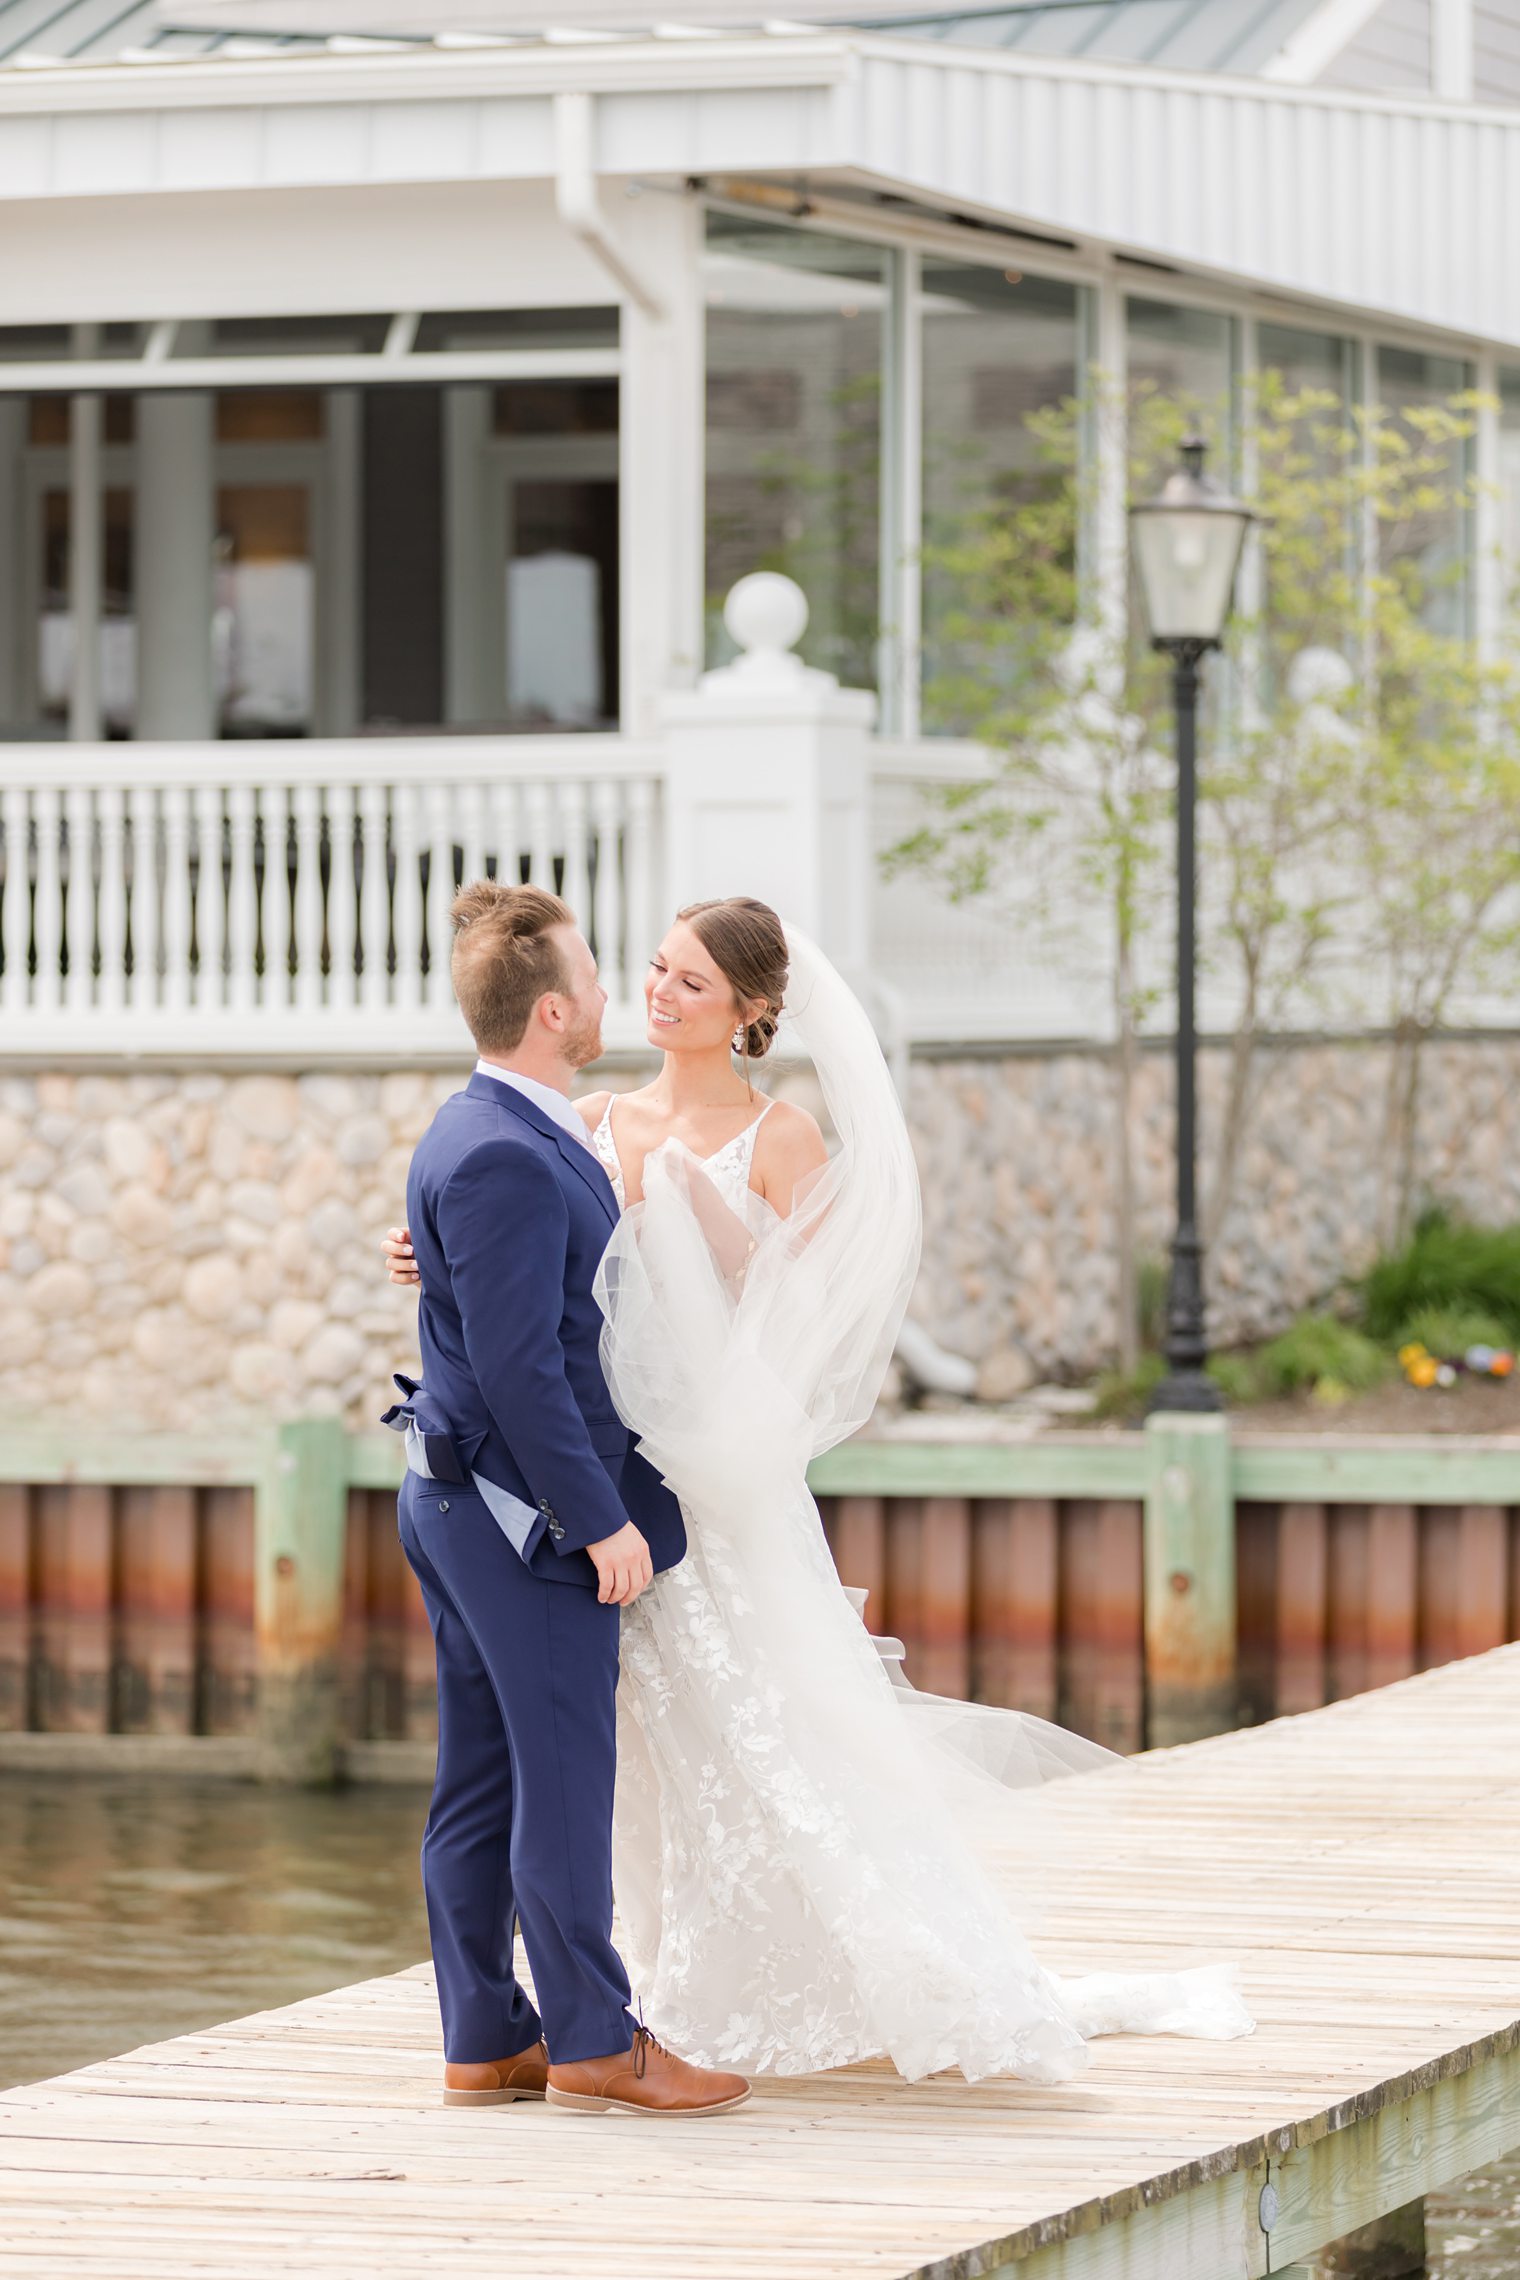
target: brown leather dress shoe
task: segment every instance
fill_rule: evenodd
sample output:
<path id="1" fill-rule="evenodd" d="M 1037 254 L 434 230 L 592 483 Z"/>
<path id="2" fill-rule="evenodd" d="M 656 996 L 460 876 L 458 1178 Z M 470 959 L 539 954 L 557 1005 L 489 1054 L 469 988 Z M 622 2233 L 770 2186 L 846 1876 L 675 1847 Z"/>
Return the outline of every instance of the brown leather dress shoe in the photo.
<path id="1" fill-rule="evenodd" d="M 500 2061 L 475 2063 L 449 2062 L 445 2064 L 443 2101 L 446 2106 L 490 2106 L 522 2100 L 544 2100 L 548 2073 L 548 2057 L 542 2039 L 525 2051 Z"/>
<path id="2" fill-rule="evenodd" d="M 584 2061 L 549 2065 L 546 2101 L 553 2107 L 588 2113 L 614 2111 L 667 2116 L 694 2115 L 730 2110 L 746 2103 L 752 2092 L 743 2076 L 698 2067 L 668 2052 L 647 2029 L 639 2027 L 628 2051 Z"/>

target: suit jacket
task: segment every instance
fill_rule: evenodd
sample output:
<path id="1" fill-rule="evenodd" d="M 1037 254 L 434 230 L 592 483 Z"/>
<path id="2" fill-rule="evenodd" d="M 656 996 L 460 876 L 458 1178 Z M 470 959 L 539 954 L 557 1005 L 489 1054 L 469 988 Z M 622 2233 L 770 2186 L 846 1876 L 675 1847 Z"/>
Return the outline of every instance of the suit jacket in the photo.
<path id="1" fill-rule="evenodd" d="M 424 1375 L 406 1409 L 424 1436 L 447 1435 L 464 1467 L 535 1509 L 536 1520 L 519 1549 L 530 1570 L 548 1579 L 595 1585 L 595 1570 L 583 1547 L 612 1535 L 631 1518 L 647 1539 L 656 1571 L 676 1564 L 687 1549 L 679 1503 L 641 1453 L 611 1404 L 598 1355 L 602 1318 L 593 1293 L 594 1277 L 618 1215 L 611 1185 L 594 1154 L 517 1090 L 476 1071 L 465 1089 L 443 1103 L 414 1153 L 407 1188 L 408 1219 L 421 1280 L 419 1336 Z"/>

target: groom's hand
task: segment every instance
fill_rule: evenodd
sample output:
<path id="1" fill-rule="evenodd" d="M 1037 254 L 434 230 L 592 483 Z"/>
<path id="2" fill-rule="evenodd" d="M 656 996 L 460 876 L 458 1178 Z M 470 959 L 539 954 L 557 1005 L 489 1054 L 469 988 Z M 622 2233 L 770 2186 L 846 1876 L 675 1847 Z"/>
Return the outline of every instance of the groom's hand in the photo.
<path id="1" fill-rule="evenodd" d="M 637 1527 L 630 1521 L 613 1535 L 586 1548 L 596 1568 L 599 1582 L 598 1597 L 600 1602 L 625 1606 L 632 1603 L 652 1580 L 652 1564 L 647 1542 Z"/>

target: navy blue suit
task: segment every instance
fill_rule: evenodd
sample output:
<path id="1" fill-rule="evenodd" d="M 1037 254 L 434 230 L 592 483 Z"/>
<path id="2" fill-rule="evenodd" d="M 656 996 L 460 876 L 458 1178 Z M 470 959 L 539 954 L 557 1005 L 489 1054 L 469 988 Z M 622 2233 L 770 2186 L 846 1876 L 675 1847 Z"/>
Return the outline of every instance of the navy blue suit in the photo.
<path id="1" fill-rule="evenodd" d="M 425 1376 L 406 1407 L 440 1478 L 409 1472 L 399 1499 L 402 1542 L 423 1591 L 438 1653 L 438 1773 L 421 1855 L 447 2058 L 471 2063 L 514 2055 L 544 2035 L 552 2058 L 564 2063 L 629 2047 L 628 1979 L 611 1942 L 611 1840 L 619 1609 L 597 1602 L 595 1567 L 584 1550 L 633 1520 L 647 1539 L 656 1570 L 675 1564 L 686 1550 L 679 1507 L 614 1411 L 600 1370 L 594 1276 L 617 1216 L 611 1185 L 591 1152 L 518 1091 L 480 1073 L 441 1107 L 413 1156 L 406 1203 L 421 1285 L 419 1336 Z M 518 1549 L 473 1483 L 475 1477 L 529 1509 Z M 515 1976 L 511 1951 L 520 1920 L 540 2009 L 537 2014 Z"/>

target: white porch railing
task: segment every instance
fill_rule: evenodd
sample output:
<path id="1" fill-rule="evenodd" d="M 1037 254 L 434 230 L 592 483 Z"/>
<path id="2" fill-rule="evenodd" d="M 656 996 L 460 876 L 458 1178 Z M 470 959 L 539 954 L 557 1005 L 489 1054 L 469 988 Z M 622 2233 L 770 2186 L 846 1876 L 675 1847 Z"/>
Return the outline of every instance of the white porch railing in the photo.
<path id="1" fill-rule="evenodd" d="M 656 754 L 616 738 L 564 739 L 130 747 L 17 746 L 0 753 L 0 1026 L 6 1051 L 87 1054 L 375 1053 L 457 1058 L 465 1041 L 449 983 L 449 905 L 458 881 L 489 874 L 558 890 L 583 917 L 609 992 L 609 1037 L 643 1036 L 638 983 L 663 916 L 661 786 Z"/>
<path id="2" fill-rule="evenodd" d="M 1001 1041 L 1089 1033 L 1101 996 L 1083 976 L 1042 962 L 992 904 L 954 905 L 920 872 L 887 879 L 878 858 L 936 809 L 933 790 L 988 765 L 976 747 L 876 742 L 868 735 L 874 700 L 805 671 L 791 650 L 807 612 L 789 582 L 762 577 L 736 587 L 728 609 L 740 660 L 666 701 L 654 740 L 590 737 L 0 747 L 0 1055 L 331 1058 L 457 1062 L 469 1049 L 449 982 L 449 908 L 457 882 L 485 875 L 549 886 L 572 904 L 593 943 L 609 995 L 608 1044 L 643 1043 L 643 966 L 672 910 L 702 896 L 755 893 L 809 928 L 853 977 L 866 980 L 892 1041 Z"/>

